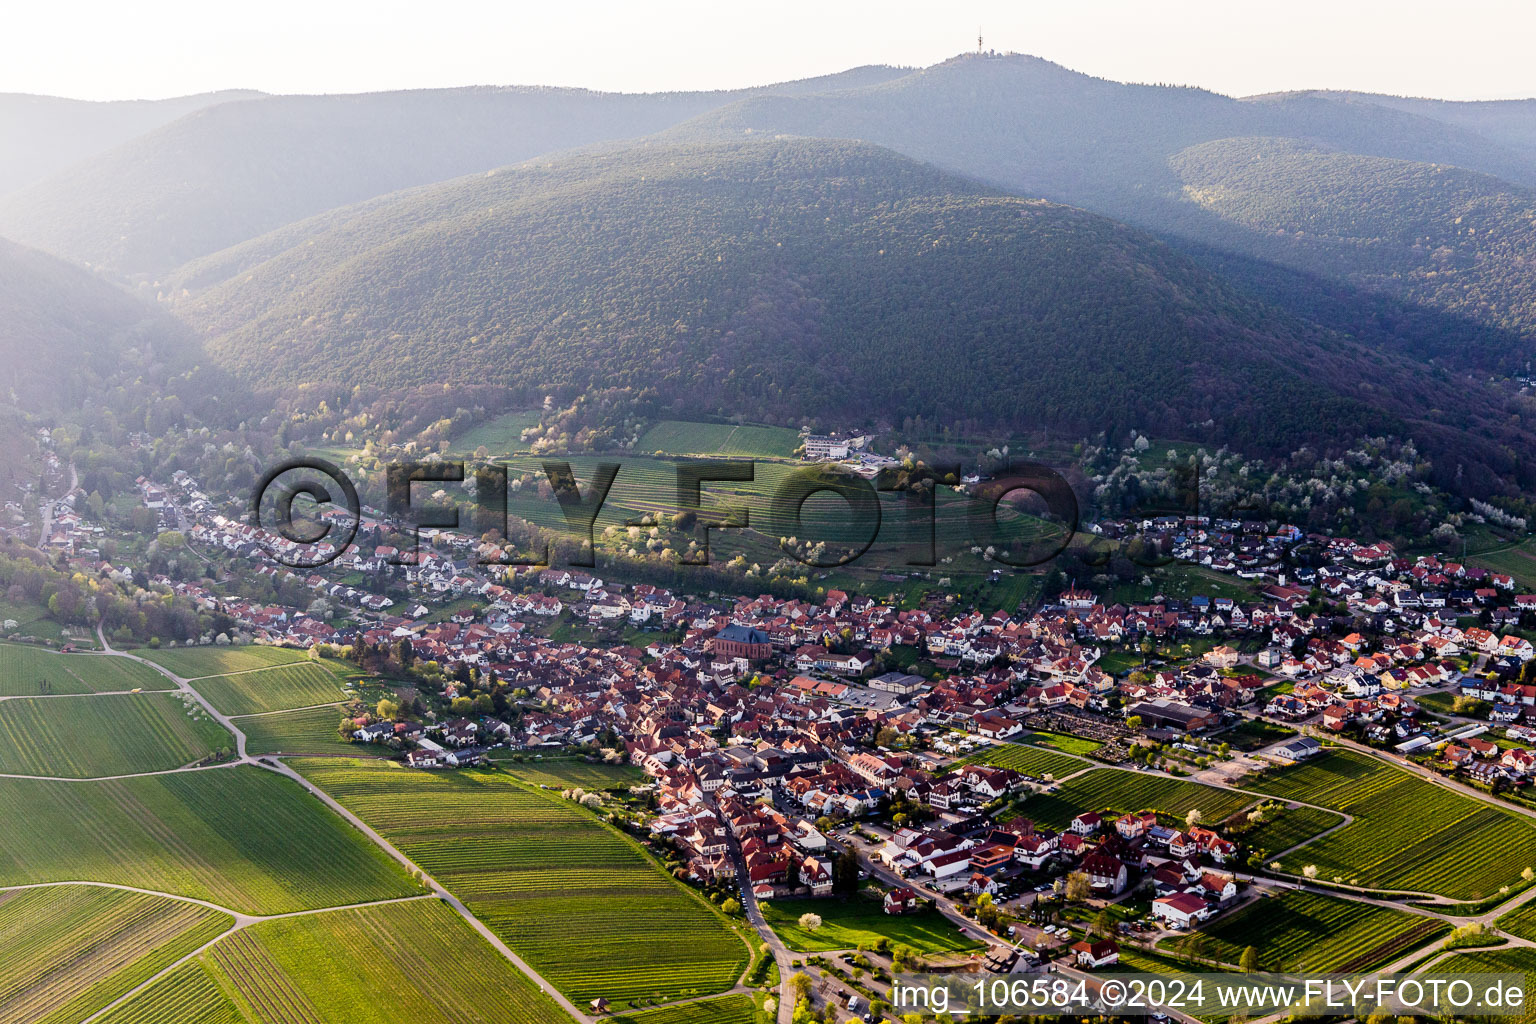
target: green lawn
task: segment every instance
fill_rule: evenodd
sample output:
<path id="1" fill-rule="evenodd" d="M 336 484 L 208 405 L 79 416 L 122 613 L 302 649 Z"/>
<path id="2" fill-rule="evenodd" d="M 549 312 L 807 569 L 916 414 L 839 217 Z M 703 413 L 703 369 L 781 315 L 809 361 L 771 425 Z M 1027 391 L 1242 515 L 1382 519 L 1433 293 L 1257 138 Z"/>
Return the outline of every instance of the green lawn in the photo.
<path id="1" fill-rule="evenodd" d="M 1291 738 L 1297 735 L 1295 730 L 1267 722 L 1254 719 L 1245 719 L 1231 728 L 1212 737 L 1215 742 L 1226 742 L 1234 749 L 1246 752 L 1256 750 L 1274 743 Z"/>
<path id="2" fill-rule="evenodd" d="M 79 778 L 90 778 L 177 768 L 204 759 L 218 750 L 234 748 L 234 738 L 201 707 L 184 694 L 150 692 L 135 694 L 0 700 L 0 773 Z"/>
<path id="3" fill-rule="evenodd" d="M 184 901 L 92 886 L 59 886 L 0 893 L 0 1020 L 57 1023 L 84 1020 L 233 925 L 234 918 Z"/>
<path id="4" fill-rule="evenodd" d="M 65 654 L 26 645 L 0 644 L 0 696 L 33 696 L 55 694 L 81 694 L 138 689 L 153 690 L 173 689 L 176 684 L 151 668 L 126 658 L 81 653 Z"/>
<path id="5" fill-rule="evenodd" d="M 1252 789 L 1287 799 L 1302 800 L 1353 815 L 1355 822 L 1287 856 L 1282 863 L 1285 870 L 1300 873 L 1306 865 L 1315 865 L 1323 880 L 1339 879 L 1368 888 L 1434 892 L 1456 899 L 1475 900 L 1492 895 L 1503 885 L 1515 886 L 1522 868 L 1536 865 L 1536 828 L 1523 816 L 1452 791 L 1363 753 L 1334 749 L 1308 762 L 1267 773 L 1248 784 Z"/>
<path id="6" fill-rule="evenodd" d="M 869 893 L 862 893 L 859 897 L 845 901 L 837 899 L 776 900 L 762 905 L 764 918 L 788 947 L 800 952 L 813 952 L 871 946 L 882 937 L 925 953 L 980 949 L 982 945 L 967 938 L 939 912 L 933 909 L 906 915 L 888 915 L 883 912 L 881 899 Z M 824 923 L 812 932 L 800 927 L 799 918 L 807 912 L 819 915 Z"/>
<path id="7" fill-rule="evenodd" d="M 1209 940 L 1208 955 L 1235 966 L 1245 947 L 1252 946 L 1258 951 L 1261 971 L 1359 973 L 1379 968 L 1450 932 L 1452 926 L 1431 917 L 1295 890 L 1260 899 L 1202 929 Z"/>
<path id="8" fill-rule="evenodd" d="M 706 902 L 663 872 L 635 843 L 572 802 L 516 782 L 500 771 L 414 772 L 389 762 L 299 761 L 294 766 L 381 833 L 457 896 L 510 946 L 579 1005 L 601 996 L 616 1003 L 633 999 L 674 999 L 716 993 L 731 987 L 747 965 L 747 947 Z"/>
<path id="9" fill-rule="evenodd" d="M 524 429 L 538 426 L 540 414 L 536 409 L 503 414 L 472 428 L 452 442 L 453 450 L 460 453 L 472 453 L 482 446 L 493 456 L 500 456 L 526 450 L 530 446 L 520 438 Z"/>
<path id="10" fill-rule="evenodd" d="M 200 957 L 138 995 L 103 1020 L 105 1024 L 267 1024 L 271 1022 L 346 1022 L 350 1024 L 523 1024 L 559 1024 L 570 1020 L 536 985 L 481 938 L 456 914 L 439 900 L 420 900 L 262 922 L 222 939 Z"/>
<path id="11" fill-rule="evenodd" d="M 1103 747 L 1103 742 L 1061 733 L 1033 732 L 1024 734 L 1018 738 L 1018 742 L 1053 748 L 1080 757 L 1087 757 Z"/>
<path id="12" fill-rule="evenodd" d="M 191 896 L 252 913 L 276 913 L 392 897 L 416 891 L 401 869 L 371 842 L 290 780 L 251 765 L 87 783 L 0 778 L 0 886 L 75 880 L 103 881 Z"/>

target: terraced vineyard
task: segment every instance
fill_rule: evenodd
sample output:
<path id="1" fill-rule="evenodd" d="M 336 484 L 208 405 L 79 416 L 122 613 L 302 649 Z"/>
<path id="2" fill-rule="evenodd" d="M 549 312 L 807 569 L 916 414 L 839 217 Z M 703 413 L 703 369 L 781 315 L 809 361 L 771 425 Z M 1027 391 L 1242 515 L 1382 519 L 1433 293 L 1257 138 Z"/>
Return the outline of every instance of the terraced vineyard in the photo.
<path id="1" fill-rule="evenodd" d="M 218 710 L 230 716 L 240 716 L 334 704 L 347 700 L 349 696 L 342 688 L 345 684 L 343 677 L 329 667 L 330 662 L 303 661 L 299 663 L 196 679 L 195 688 Z"/>
<path id="2" fill-rule="evenodd" d="M 57 698 L 24 698 L 0 701 L 0 773 L 76 778 L 90 778 L 175 768 L 199 761 L 219 750 L 233 748 L 235 739 L 200 706 L 181 694 L 149 693 Z"/>
<path id="3" fill-rule="evenodd" d="M 738 994 L 671 1007 L 633 1013 L 610 1018 L 614 1024 L 761 1024 L 770 1020 L 769 1015 L 759 1012 L 751 996 Z"/>
<path id="4" fill-rule="evenodd" d="M 364 1024 L 568 1024 L 569 1016 L 439 900 L 429 899 L 262 922 L 224 938 L 203 955 L 131 999 L 105 1018 L 103 1024 L 270 1024 L 338 1022 Z"/>
<path id="5" fill-rule="evenodd" d="M 1029 796 L 1023 806 L 1023 813 L 1036 822 L 1055 828 L 1063 828 L 1078 814 L 1088 810 L 1122 813 L 1153 809 L 1170 821 L 1182 821 L 1191 810 L 1199 810 L 1205 822 L 1215 822 L 1255 802 L 1256 797 L 1157 774 L 1099 768 L 1060 784 L 1056 792 Z"/>
<path id="6" fill-rule="evenodd" d="M 0 778 L 0 886 L 71 880 L 104 881 L 196 897 L 250 913 L 276 913 L 395 897 L 417 891 L 401 869 L 379 849 L 291 781 L 251 765 L 87 783 Z"/>
<path id="7" fill-rule="evenodd" d="M 36 647 L 13 644 L 0 644 L 0 697 L 63 694 L 84 694 L 114 691 L 173 689 L 175 684 L 152 668 L 121 657 L 83 654 L 63 654 Z"/>
<path id="8" fill-rule="evenodd" d="M 1272 812 L 1269 818 L 1242 835 L 1242 843 L 1250 849 L 1261 851 L 1267 854 L 1277 854 L 1322 833 L 1345 820 L 1341 815 L 1312 807 L 1300 806 L 1279 812 Z"/>
<path id="9" fill-rule="evenodd" d="M 337 727 L 342 715 L 340 707 L 330 706 L 271 714 L 235 718 L 235 724 L 247 737 L 247 752 L 254 755 L 273 753 L 314 754 L 361 754 L 365 748 L 340 738 Z"/>
<path id="10" fill-rule="evenodd" d="M 1316 865 L 1321 879 L 1340 878 L 1363 887 L 1432 892 L 1462 900 L 1477 900 L 1493 894 L 1502 886 L 1515 884 L 1523 868 L 1536 865 L 1536 827 L 1525 818 L 1435 785 L 1406 771 L 1354 751 L 1332 750 L 1313 760 L 1252 781 L 1253 789 L 1288 799 L 1303 800 L 1354 815 L 1354 823 L 1296 851 L 1281 862 L 1285 870 L 1298 873 L 1307 865 Z"/>
<path id="11" fill-rule="evenodd" d="M 981 764 L 1010 769 L 1039 778 L 1047 776 L 1059 778 L 1091 767 L 1091 763 L 1080 758 L 1061 752 L 1023 744 L 1009 744 L 1001 746 L 984 748 L 968 755 L 956 763 L 956 767 L 972 764 Z"/>
<path id="12" fill-rule="evenodd" d="M 1283 972 L 1318 972 L 1351 973 L 1374 970 L 1451 931 L 1444 921 L 1417 914 L 1317 894 L 1292 890 L 1258 900 L 1204 929 L 1210 942 L 1209 955 L 1233 965 L 1237 963 L 1245 947 L 1253 945 L 1259 952 L 1261 970 Z"/>
<path id="13" fill-rule="evenodd" d="M 73 1024 L 94 1014 L 185 955 L 192 953 L 234 924 L 234 918 L 187 902 L 102 887 L 78 885 L 8 891 L 0 895 L 0 1024 Z"/>
<path id="14" fill-rule="evenodd" d="M 507 943 L 577 1004 L 605 996 L 620 1010 L 629 999 L 675 999 L 729 989 L 747 965 L 747 947 L 704 902 L 659 870 L 632 842 L 599 823 L 591 813 L 556 796 L 525 788 L 498 772 L 424 773 L 375 762 L 297 761 L 294 766 L 383 835 L 461 899 Z"/>

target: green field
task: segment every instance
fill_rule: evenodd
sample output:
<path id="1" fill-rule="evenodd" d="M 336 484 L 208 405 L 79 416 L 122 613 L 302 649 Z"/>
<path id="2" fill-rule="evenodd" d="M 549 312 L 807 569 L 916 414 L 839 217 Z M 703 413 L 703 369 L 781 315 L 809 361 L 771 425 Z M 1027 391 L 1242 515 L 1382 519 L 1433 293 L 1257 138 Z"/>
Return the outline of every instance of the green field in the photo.
<path id="1" fill-rule="evenodd" d="M 637 451 L 648 454 L 697 455 L 743 457 L 774 457 L 789 458 L 802 441 L 798 431 L 787 428 L 698 423 L 679 421 L 661 421 L 644 434 L 635 446 Z"/>
<path id="2" fill-rule="evenodd" d="M 1213 742 L 1226 742 L 1234 749 L 1245 752 L 1255 750 L 1293 737 L 1297 735 L 1295 730 L 1256 719 L 1245 719 L 1230 729 L 1212 737 Z"/>
<path id="3" fill-rule="evenodd" d="M 1299 874 L 1306 865 L 1316 865 L 1321 880 L 1341 879 L 1364 887 L 1440 893 L 1454 899 L 1477 900 L 1494 894 L 1502 885 L 1515 885 L 1523 868 L 1536 865 L 1536 828 L 1521 816 L 1440 787 L 1404 770 L 1354 751 L 1332 750 L 1311 761 L 1266 774 L 1250 783 L 1253 789 L 1288 799 L 1302 800 L 1353 815 L 1355 822 L 1285 857 L 1282 868 Z"/>
<path id="4" fill-rule="evenodd" d="M 441 773 L 413 772 L 390 763 L 319 760 L 295 763 L 295 767 L 373 827 L 462 900 L 508 944 L 579 1005 L 603 996 L 622 1009 L 628 1000 L 681 998 L 729 989 L 747 965 L 747 948 L 704 901 L 660 870 L 633 842 L 599 822 L 590 812 L 557 796 L 526 788 L 500 772 L 472 771 Z"/>
<path id="5" fill-rule="evenodd" d="M 1417 948 L 1450 932 L 1452 926 L 1431 917 L 1295 890 L 1260 899 L 1202 929 L 1209 939 L 1208 955 L 1235 966 L 1247 945 L 1258 950 L 1261 971 L 1359 973 L 1385 966 Z"/>
<path id="6" fill-rule="evenodd" d="M 956 767 L 973 764 L 982 764 L 1011 769 L 1039 778 L 1047 776 L 1058 778 L 1090 767 L 1090 763 L 1071 755 L 1034 746 L 1014 743 L 1000 746 L 983 748 L 971 753 L 956 763 Z"/>
<path id="7" fill-rule="evenodd" d="M 333 706 L 236 718 L 233 723 L 247 736 L 247 752 L 254 755 L 274 753 L 315 754 L 344 754 L 359 755 L 369 749 L 339 738 L 338 726 L 343 709 Z"/>
<path id="8" fill-rule="evenodd" d="M 1097 751 L 1103 746 L 1102 742 L 1068 734 L 1044 732 L 1032 732 L 1023 734 L 1016 739 L 1017 742 L 1052 748 L 1063 752 L 1081 757 L 1087 757 Z"/>
<path id="9" fill-rule="evenodd" d="M 267 646 L 201 646 L 182 648 L 142 649 L 131 652 L 155 663 L 184 678 L 192 679 L 284 665 L 308 660 L 308 653 L 300 650 Z"/>
<path id="10" fill-rule="evenodd" d="M 778 900 L 761 905 L 764 918 L 787 946 L 799 952 L 813 952 L 871 946 L 883 936 L 895 943 L 907 945 L 923 953 L 972 950 L 983 947 L 965 936 L 939 912 L 933 909 L 905 915 L 886 915 L 880 897 L 862 893 L 858 898 L 845 901 L 836 899 Z M 821 915 L 823 925 L 813 932 L 800 927 L 797 920 L 806 912 Z"/>
<path id="11" fill-rule="evenodd" d="M 305 661 L 301 663 L 195 679 L 192 685 L 220 711 L 233 717 L 335 704 L 351 699 L 343 689 L 345 679 L 331 668 L 332 662 Z M 344 665 L 337 665 L 337 670 L 345 671 Z M 339 712 L 332 716 L 339 720 Z"/>
<path id="12" fill-rule="evenodd" d="M 73 778 L 88 778 L 172 769 L 200 761 L 220 749 L 234 749 L 234 738 L 201 707 L 183 694 L 148 692 L 136 694 L 49 698 L 28 698 L 0 701 L 0 774 L 19 774 Z"/>
<path id="13" fill-rule="evenodd" d="M 555 1024 L 570 1020 L 556 1004 L 439 900 L 420 900 L 261 922 L 226 937 L 201 956 L 122 1005 L 104 1019 L 104 1024 L 325 1024 L 342 1021 L 353 1024 Z"/>
<path id="14" fill-rule="evenodd" d="M 562 760 L 546 759 L 541 761 L 501 762 L 501 767 L 518 778 L 535 785 L 543 785 L 555 789 L 580 788 L 590 791 L 599 791 L 645 783 L 649 778 L 639 768 L 630 764 L 615 765 L 590 763 L 580 760 Z"/>
<path id="15" fill-rule="evenodd" d="M 616 1024 L 760 1024 L 769 1020 L 768 1015 L 759 1012 L 751 996 L 737 994 L 682 1005 L 626 1014 L 608 1018 Z"/>
<path id="16" fill-rule="evenodd" d="M 1157 774 L 1099 768 L 1061 784 L 1056 792 L 1029 796 L 1023 806 L 1023 813 L 1033 821 L 1054 828 L 1065 828 L 1077 814 L 1087 810 L 1123 813 L 1153 809 L 1171 823 L 1182 823 L 1189 811 L 1199 810 L 1206 824 L 1216 823 L 1255 801 L 1256 797 Z"/>
<path id="17" fill-rule="evenodd" d="M 489 454 L 497 457 L 529 449 L 528 444 L 521 439 L 522 430 L 538 426 L 541 414 L 536 410 L 530 410 L 503 414 L 470 429 L 451 443 L 455 452 L 470 454 L 482 447 L 486 448 Z"/>
<path id="18" fill-rule="evenodd" d="M 87 783 L 0 778 L 0 886 L 79 880 L 110 882 L 200 898 L 250 913 L 276 913 L 389 898 L 417 891 L 401 869 L 373 844 L 292 781 L 251 765 Z"/>
<path id="19" fill-rule="evenodd" d="M 0 894 L 0 1024 L 71 1024 L 89 1017 L 185 955 L 190 954 L 234 924 L 234 918 L 184 901 L 100 887 L 79 885 L 8 891 Z"/>
<path id="20" fill-rule="evenodd" d="M 1345 820 L 1342 816 L 1332 812 L 1304 806 L 1300 806 L 1277 812 L 1269 812 L 1262 823 L 1245 832 L 1241 837 L 1242 843 L 1250 849 L 1260 851 L 1267 855 L 1278 854 L 1321 833 Z"/>
<path id="21" fill-rule="evenodd" d="M 156 690 L 174 689 L 175 684 L 152 668 L 124 658 L 101 655 L 63 654 L 36 647 L 12 644 L 0 644 L 0 697 L 58 694 L 84 694 L 135 689 Z"/>

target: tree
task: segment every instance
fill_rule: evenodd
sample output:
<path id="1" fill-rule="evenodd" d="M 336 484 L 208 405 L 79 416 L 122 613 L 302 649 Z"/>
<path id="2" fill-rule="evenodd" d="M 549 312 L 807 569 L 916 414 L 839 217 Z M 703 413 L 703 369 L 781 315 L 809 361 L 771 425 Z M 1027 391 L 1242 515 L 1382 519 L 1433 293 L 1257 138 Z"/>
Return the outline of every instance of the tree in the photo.
<path id="1" fill-rule="evenodd" d="M 1141 730 L 1143 724 L 1143 720 L 1141 715 L 1133 715 L 1126 718 L 1125 723 L 1127 728 L 1133 731 Z"/>
<path id="2" fill-rule="evenodd" d="M 821 927 L 823 922 L 820 916 L 811 912 L 805 912 L 798 919 L 798 924 L 801 929 L 808 932 L 813 932 L 817 930 Z"/>
<path id="3" fill-rule="evenodd" d="M 1259 962 L 1257 949 L 1252 946 L 1248 946 L 1242 951 L 1239 961 L 1239 969 L 1245 973 L 1254 973 L 1258 971 Z"/>
<path id="4" fill-rule="evenodd" d="M 1091 928 L 1092 933 L 1104 938 L 1109 938 L 1114 935 L 1115 927 L 1113 917 L 1106 907 L 1096 917 Z"/>
<path id="5" fill-rule="evenodd" d="M 1065 896 L 1070 901 L 1082 901 L 1088 899 L 1091 895 L 1092 889 L 1089 877 L 1085 872 L 1073 872 L 1066 876 Z"/>
<path id="6" fill-rule="evenodd" d="M 1318 874 L 1318 868 L 1312 864 L 1304 866 L 1302 874 L 1309 879 L 1315 879 Z"/>
<path id="7" fill-rule="evenodd" d="M 397 720 L 400 714 L 401 707 L 398 702 L 389 698 L 381 698 L 376 707 L 376 713 L 381 720 Z"/>
<path id="8" fill-rule="evenodd" d="M 836 856 L 833 866 L 833 889 L 836 894 L 842 896 L 850 896 L 857 893 L 859 881 L 859 871 L 857 855 L 851 848 Z"/>
<path id="9" fill-rule="evenodd" d="M 1185 817 L 1185 823 L 1187 828 L 1193 828 L 1199 825 L 1203 819 L 1203 816 L 1199 809 L 1195 808 L 1190 810 Z"/>
<path id="10" fill-rule="evenodd" d="M 721 909 L 727 916 L 736 916 L 740 914 L 742 909 L 740 902 L 733 898 L 726 898 L 721 905 Z"/>

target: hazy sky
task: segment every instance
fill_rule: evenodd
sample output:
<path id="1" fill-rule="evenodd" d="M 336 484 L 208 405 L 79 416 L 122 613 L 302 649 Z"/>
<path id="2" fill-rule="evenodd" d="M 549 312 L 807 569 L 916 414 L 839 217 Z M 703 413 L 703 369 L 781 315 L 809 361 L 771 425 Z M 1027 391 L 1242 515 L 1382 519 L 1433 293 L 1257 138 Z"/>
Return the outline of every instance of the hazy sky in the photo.
<path id="1" fill-rule="evenodd" d="M 537 3 L 464 0 L 273 0 L 236 4 L 207 0 L 84 1 L 75 3 L 12 3 L 0 8 L 0 90 L 100 99 L 159 97 L 230 87 L 251 87 L 273 92 L 339 92 L 475 84 L 556 84 L 629 91 L 734 87 L 826 73 L 869 62 L 924 66 L 974 46 L 979 24 L 990 48 L 1036 54 L 1076 69 L 1120 80 L 1193 84 L 1236 95 L 1299 88 L 1343 88 L 1450 98 L 1536 97 L 1531 41 L 1536 35 L 1536 0 L 1333 0 L 1259 4 L 1236 0 L 998 0 L 879 0 L 779 0 L 769 3 L 678 0 Z"/>

